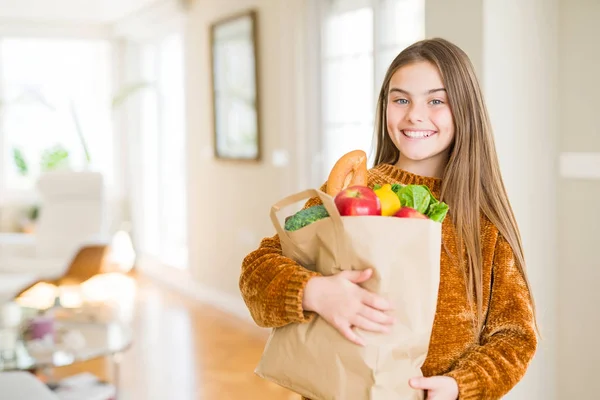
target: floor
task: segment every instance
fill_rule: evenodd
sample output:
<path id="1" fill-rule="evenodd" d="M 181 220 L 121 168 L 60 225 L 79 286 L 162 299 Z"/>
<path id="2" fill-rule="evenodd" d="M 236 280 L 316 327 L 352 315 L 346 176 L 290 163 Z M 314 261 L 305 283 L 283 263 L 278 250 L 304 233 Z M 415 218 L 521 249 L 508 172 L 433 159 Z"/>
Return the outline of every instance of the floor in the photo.
<path id="1" fill-rule="evenodd" d="M 265 334 L 247 323 L 209 306 L 203 305 L 141 276 L 137 276 L 138 286 L 134 319 L 134 344 L 123 357 L 120 369 L 121 400 L 219 400 L 242 399 L 281 400 L 300 400 L 299 396 L 257 377 L 253 372 L 262 352 L 266 338 Z M 54 370 L 57 377 L 66 376 L 82 371 L 89 371 L 105 379 L 111 379 L 110 362 L 100 359 L 70 367 Z"/>

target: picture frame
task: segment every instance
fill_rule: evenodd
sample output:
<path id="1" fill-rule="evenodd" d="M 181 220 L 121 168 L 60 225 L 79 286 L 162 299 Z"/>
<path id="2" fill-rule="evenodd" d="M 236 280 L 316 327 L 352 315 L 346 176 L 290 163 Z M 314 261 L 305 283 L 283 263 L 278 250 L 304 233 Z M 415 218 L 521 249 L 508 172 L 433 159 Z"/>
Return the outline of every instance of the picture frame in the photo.
<path id="1" fill-rule="evenodd" d="M 211 74 L 213 113 L 214 147 L 215 159 L 256 162 L 261 160 L 261 136 L 257 33 L 257 11 L 248 10 L 211 23 L 210 32 Z"/>

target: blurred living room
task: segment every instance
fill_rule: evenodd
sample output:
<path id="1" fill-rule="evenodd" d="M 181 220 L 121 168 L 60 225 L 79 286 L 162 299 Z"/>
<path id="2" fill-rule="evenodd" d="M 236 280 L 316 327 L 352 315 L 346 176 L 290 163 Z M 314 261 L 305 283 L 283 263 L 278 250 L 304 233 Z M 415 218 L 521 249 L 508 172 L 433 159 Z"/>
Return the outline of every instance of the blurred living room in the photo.
<path id="1" fill-rule="evenodd" d="M 439 37 L 455 42 L 469 54 L 481 83 L 491 118 L 503 177 L 522 235 L 530 280 L 536 300 L 541 340 L 525 376 L 505 399 L 555 399 L 594 398 L 600 392 L 598 332 L 600 328 L 600 263 L 595 249 L 600 232 L 600 216 L 594 209 L 600 194 L 600 132 L 597 121 L 600 86 L 600 0 L 0 0 L 0 399 L 83 400 L 301 399 L 298 394 L 259 377 L 255 372 L 271 330 L 256 326 L 239 291 L 240 270 L 243 258 L 276 232 L 268 215 L 274 203 L 292 193 L 321 186 L 338 157 L 356 148 L 373 155 L 373 130 L 378 92 L 389 64 L 401 50 L 421 39 Z"/>

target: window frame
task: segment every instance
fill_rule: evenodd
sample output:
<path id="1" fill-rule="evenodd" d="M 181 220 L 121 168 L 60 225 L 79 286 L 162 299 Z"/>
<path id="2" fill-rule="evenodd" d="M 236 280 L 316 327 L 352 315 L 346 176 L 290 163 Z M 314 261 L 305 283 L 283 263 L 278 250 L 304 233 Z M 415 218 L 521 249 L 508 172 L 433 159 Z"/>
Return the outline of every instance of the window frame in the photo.
<path id="1" fill-rule="evenodd" d="M 165 135 L 169 137 L 168 130 L 164 127 L 163 114 L 164 95 L 160 91 L 164 84 L 159 81 L 161 74 L 160 70 L 161 66 L 160 51 L 161 42 L 173 34 L 180 34 L 182 43 L 183 59 L 183 128 L 184 142 L 187 142 L 187 124 L 186 109 L 187 97 L 185 91 L 186 74 L 185 67 L 185 30 L 175 28 L 163 31 L 159 34 L 136 41 L 133 45 L 137 48 L 138 68 L 138 77 L 145 80 L 143 73 L 144 47 L 151 46 L 154 53 L 154 75 L 158 78 L 155 82 L 156 100 L 157 111 L 156 116 L 157 132 L 156 143 L 158 147 L 156 167 L 158 188 L 163 180 L 163 174 L 161 170 L 162 160 L 165 156 L 161 149 L 161 143 Z M 157 203 L 157 221 L 148 222 L 148 218 L 144 216 L 138 222 L 144 226 L 158 227 L 158 251 L 152 252 L 148 251 L 149 246 L 143 234 L 138 238 L 137 245 L 143 255 L 157 261 L 161 264 L 184 271 L 189 269 L 189 224 L 185 224 L 183 233 L 185 240 L 184 250 L 185 254 L 184 260 L 180 263 L 173 260 L 166 254 L 175 249 L 165 249 L 165 242 L 160 232 L 165 232 L 164 226 L 166 222 L 164 210 L 164 199 L 158 192 Z M 139 121 L 136 133 L 140 140 L 144 134 L 142 130 L 143 107 L 141 103 L 137 103 L 135 113 L 135 119 Z M 188 186 L 184 185 L 185 213 L 189 214 L 188 198 L 189 192 Z M 140 176 L 139 196 L 143 202 L 145 189 L 143 182 L 144 178 Z M 185 182 L 189 173 L 187 155 L 184 145 L 184 171 L 186 175 Z M 140 154 L 138 154 L 140 158 L 139 162 L 142 163 L 145 157 L 142 151 L 145 146 L 139 141 Z M 145 227 L 136 226 L 136 230 L 148 231 Z M 139 167 L 134 170 L 140 172 Z M 143 210 L 145 205 L 140 206 Z"/>
<path id="2" fill-rule="evenodd" d="M 115 66 L 117 61 L 115 57 L 115 42 L 107 30 L 92 26 L 85 28 L 80 28 L 66 24 L 57 25 L 54 29 L 47 29 L 43 27 L 35 26 L 23 22 L 14 24 L 8 28 L 0 29 L 0 41 L 16 39 L 41 40 L 60 40 L 67 41 L 71 40 L 96 42 L 101 41 L 106 42 L 110 52 L 109 69 L 109 79 L 111 83 L 111 90 L 115 89 Z M 12 204 L 29 204 L 37 201 L 37 191 L 34 183 L 29 189 L 8 188 L 5 166 L 7 161 L 5 157 L 6 144 L 5 127 L 5 118 L 1 109 L 0 112 L 0 207 Z M 108 198 L 114 198 L 119 196 L 123 193 L 121 180 L 115 172 L 120 150 L 118 143 L 119 135 L 118 127 L 111 122 L 113 171 L 112 184 L 107 189 Z M 0 79 L 0 98 L 4 98 L 5 90 L 2 79 Z M 0 56 L 0 74 L 3 70 L 4 64 Z"/>
<path id="3" fill-rule="evenodd" d="M 383 61 L 384 54 L 397 44 L 400 50 L 410 43 L 397 41 L 392 45 L 383 40 L 381 18 L 384 7 L 384 2 L 390 0 L 327 0 L 319 4 L 313 2 L 312 6 L 319 16 L 319 36 L 314 40 L 319 42 L 319 46 L 313 46 L 319 50 L 318 65 L 319 78 L 314 81 L 318 83 L 318 101 L 321 111 L 312 113 L 319 119 L 317 138 L 312 142 L 313 155 L 311 184 L 316 185 L 321 185 L 329 172 L 326 168 L 325 163 L 327 152 L 326 144 L 327 140 L 326 133 L 329 127 L 325 113 L 325 88 L 324 84 L 326 60 L 325 48 L 324 44 L 326 39 L 325 27 L 329 16 L 333 13 L 338 13 L 355 10 L 365 7 L 371 7 L 373 11 L 373 42 L 371 56 L 372 60 L 373 104 L 371 105 L 372 125 L 376 116 L 376 105 L 383 76 L 378 76 L 383 64 L 389 65 L 389 61 Z M 420 38 L 425 38 L 425 0 L 413 0 L 421 2 L 418 6 L 422 11 L 422 16 Z M 374 153 L 368 154 L 371 166 L 376 148 L 376 139 L 373 132 L 370 149 Z M 340 121 L 341 126 L 347 124 Z"/>

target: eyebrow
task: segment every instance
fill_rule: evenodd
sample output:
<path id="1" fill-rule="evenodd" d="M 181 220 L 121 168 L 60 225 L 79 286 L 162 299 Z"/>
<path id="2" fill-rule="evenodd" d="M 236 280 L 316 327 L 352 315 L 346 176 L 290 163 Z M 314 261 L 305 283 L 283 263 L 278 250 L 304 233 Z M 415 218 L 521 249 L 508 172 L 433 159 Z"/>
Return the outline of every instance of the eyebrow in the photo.
<path id="1" fill-rule="evenodd" d="M 389 93 L 396 92 L 402 93 L 406 95 L 411 96 L 411 93 L 403 89 L 397 88 L 391 88 L 389 91 Z M 426 92 L 425 94 L 431 94 L 442 91 L 446 93 L 446 89 L 444 88 L 438 88 L 436 89 L 432 89 Z"/>

